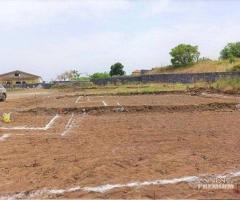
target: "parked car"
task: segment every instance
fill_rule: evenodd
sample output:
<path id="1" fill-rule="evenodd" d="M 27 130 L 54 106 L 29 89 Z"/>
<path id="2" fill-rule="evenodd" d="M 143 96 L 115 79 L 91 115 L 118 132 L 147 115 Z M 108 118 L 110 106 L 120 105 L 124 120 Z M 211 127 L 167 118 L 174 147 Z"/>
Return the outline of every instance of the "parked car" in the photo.
<path id="1" fill-rule="evenodd" d="M 2 101 L 2 102 L 6 100 L 7 96 L 7 94 L 6 90 L 3 86 L 3 85 L 0 84 L 0 101 Z"/>

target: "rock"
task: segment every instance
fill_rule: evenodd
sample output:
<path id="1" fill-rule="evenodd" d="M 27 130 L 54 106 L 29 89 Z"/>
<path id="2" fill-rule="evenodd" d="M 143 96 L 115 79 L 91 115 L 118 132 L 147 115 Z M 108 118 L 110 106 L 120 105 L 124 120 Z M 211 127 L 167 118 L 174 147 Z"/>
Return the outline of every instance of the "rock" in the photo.
<path id="1" fill-rule="evenodd" d="M 236 107 L 236 109 L 240 110 L 240 104 L 237 104 Z"/>

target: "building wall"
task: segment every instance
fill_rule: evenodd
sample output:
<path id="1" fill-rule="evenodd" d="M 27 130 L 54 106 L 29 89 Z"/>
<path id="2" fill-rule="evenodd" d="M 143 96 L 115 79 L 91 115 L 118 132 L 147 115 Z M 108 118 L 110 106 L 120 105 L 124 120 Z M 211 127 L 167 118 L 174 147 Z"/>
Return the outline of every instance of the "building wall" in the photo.
<path id="1" fill-rule="evenodd" d="M 17 86 L 21 85 L 32 84 L 37 84 L 42 82 L 41 77 L 40 77 L 36 75 L 21 71 L 17 70 L 3 74 L 0 75 L 0 83 L 6 86 L 13 86 L 17 85 Z"/>
<path id="2" fill-rule="evenodd" d="M 40 78 L 30 79 L 26 79 L 22 78 L 24 79 L 18 78 L 20 79 L 13 79 L 15 80 L 11 79 L 7 80 L 8 79 L 2 80 L 0 80 L 0 83 L 4 85 L 12 85 L 12 86 L 16 85 L 20 83 L 21 84 L 34 84 L 41 83 L 41 79 Z"/>
<path id="3" fill-rule="evenodd" d="M 132 71 L 132 76 L 140 76 L 141 74 L 141 72 L 139 71 L 134 71 L 133 73 Z"/>
<path id="4" fill-rule="evenodd" d="M 28 84 L 37 84 L 42 82 L 43 81 L 39 78 L 34 78 L 36 79 L 21 79 L 15 80 L 17 79 L 13 80 L 10 80 L 12 79 L 6 80 L 7 79 L 3 80 L 0 80 L 0 83 L 6 86 L 8 85 L 9 86 L 21 85 Z"/>

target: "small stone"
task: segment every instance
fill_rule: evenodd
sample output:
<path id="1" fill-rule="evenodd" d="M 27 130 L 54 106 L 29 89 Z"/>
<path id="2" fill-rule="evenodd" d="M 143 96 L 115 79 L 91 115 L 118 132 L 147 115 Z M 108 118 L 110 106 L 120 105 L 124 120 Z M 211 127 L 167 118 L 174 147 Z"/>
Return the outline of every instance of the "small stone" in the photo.
<path id="1" fill-rule="evenodd" d="M 240 104 L 238 104 L 237 106 L 236 104 L 236 109 L 240 110 Z"/>

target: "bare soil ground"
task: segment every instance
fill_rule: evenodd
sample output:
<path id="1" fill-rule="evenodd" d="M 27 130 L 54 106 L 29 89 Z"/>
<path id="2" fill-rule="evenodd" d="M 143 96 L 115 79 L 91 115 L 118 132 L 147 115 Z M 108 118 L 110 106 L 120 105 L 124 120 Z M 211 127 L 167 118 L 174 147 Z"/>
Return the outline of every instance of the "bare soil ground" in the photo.
<path id="1" fill-rule="evenodd" d="M 6 102 L 0 104 L 0 112 L 12 112 L 13 122 L 9 124 L 0 123 L 0 197 L 29 198 L 107 198 L 111 199 L 128 198 L 163 198 L 240 199 L 240 182 L 240 137 L 239 133 L 240 125 L 240 111 L 235 107 L 239 102 L 238 98 L 231 96 L 224 98 L 220 96 L 191 96 L 183 94 L 123 96 L 81 96 L 73 94 L 48 93 L 14 96 Z M 134 112 L 87 112 L 83 113 L 73 112 L 62 113 L 32 112 L 32 109 L 46 108 L 46 110 L 54 108 L 60 109 L 73 108 L 117 108 L 151 106 L 161 108 L 172 106 L 189 106 L 208 105 L 211 104 L 229 104 L 235 106 L 212 109 L 198 110 L 184 109 L 179 112 L 164 112 L 151 110 L 143 113 L 141 109 Z M 211 189 L 197 189 L 197 182 L 178 181 L 178 179 L 190 176 L 204 177 L 210 175 L 215 178 L 219 175 L 230 174 L 234 171 L 237 175 L 228 180 L 234 185 L 234 189 L 223 190 Z M 47 127 L 46 129 L 34 130 L 2 130 L 1 127 L 18 127 L 16 126 L 40 128 Z M 148 181 L 165 180 L 164 184 L 148 184 Z M 53 120 L 57 113 L 59 117 Z M 166 183 L 166 179 L 173 184 Z M 130 183 L 139 182 L 135 185 Z"/>

